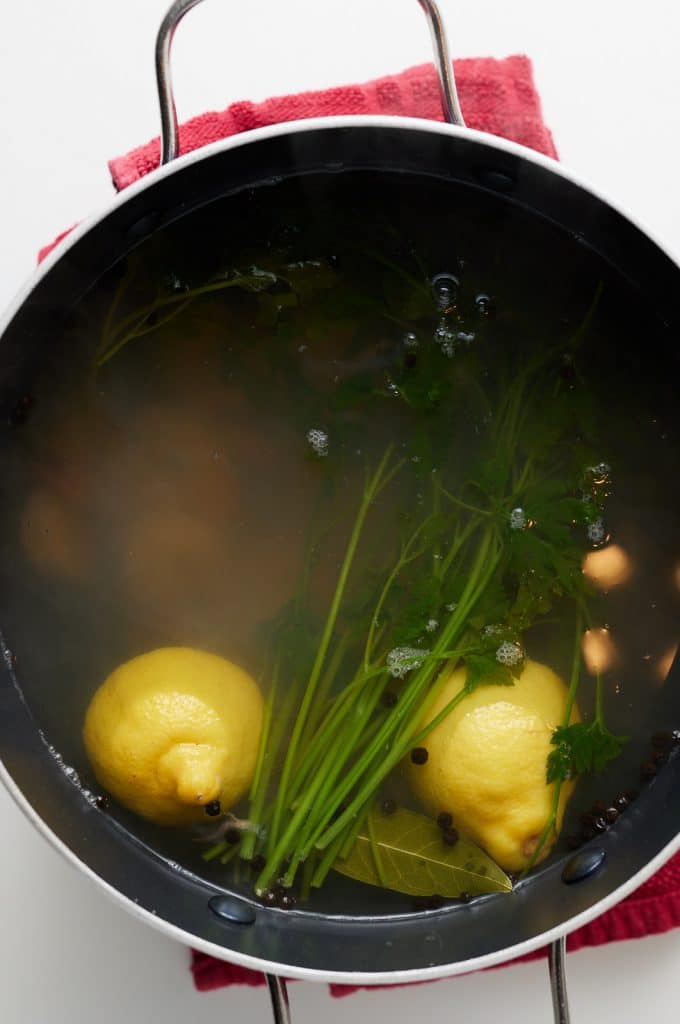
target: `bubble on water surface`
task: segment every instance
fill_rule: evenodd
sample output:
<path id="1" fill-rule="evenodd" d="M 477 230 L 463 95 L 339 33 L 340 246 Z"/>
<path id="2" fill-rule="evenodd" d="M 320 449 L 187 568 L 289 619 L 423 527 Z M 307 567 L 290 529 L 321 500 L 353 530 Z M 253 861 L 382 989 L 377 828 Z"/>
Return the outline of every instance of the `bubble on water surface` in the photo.
<path id="1" fill-rule="evenodd" d="M 326 432 L 319 428 L 311 428 L 307 431 L 306 438 L 315 453 L 318 457 L 324 457 L 328 455 L 329 440 Z"/>
<path id="2" fill-rule="evenodd" d="M 587 536 L 589 541 L 593 544 L 600 544 L 605 540 L 606 534 L 606 529 L 604 521 L 602 518 L 598 518 L 587 526 Z"/>
<path id="3" fill-rule="evenodd" d="M 496 660 L 503 665 L 510 667 L 518 664 L 524 659 L 524 653 L 522 648 L 518 643 L 509 641 L 504 641 L 498 648 L 496 652 Z"/>
<path id="4" fill-rule="evenodd" d="M 601 486 L 611 483 L 611 466 L 603 461 L 587 468 L 586 472 L 595 486 Z"/>
<path id="5" fill-rule="evenodd" d="M 457 337 L 455 332 L 451 330 L 443 317 L 434 332 L 434 341 L 440 348 L 443 354 L 450 358 L 453 356 L 456 346 Z"/>
<path id="6" fill-rule="evenodd" d="M 511 530 L 524 530 L 527 525 L 527 519 L 525 511 L 520 507 L 512 509 L 509 516 L 509 522 Z"/>
<path id="7" fill-rule="evenodd" d="M 76 769 L 65 762 L 62 755 L 50 744 L 46 740 L 41 731 L 40 733 L 41 738 L 45 744 L 49 754 L 57 764 L 64 775 L 72 785 L 76 787 L 88 803 L 95 806 L 97 798 L 91 791 L 82 784 L 80 777 Z"/>
<path id="8" fill-rule="evenodd" d="M 392 649 L 387 655 L 386 662 L 391 675 L 395 678 L 403 678 L 411 671 L 421 666 L 423 662 L 430 652 L 428 649 L 409 647 L 405 646 Z"/>
<path id="9" fill-rule="evenodd" d="M 438 309 L 442 311 L 449 309 L 455 301 L 457 294 L 459 285 L 459 281 L 454 275 L 445 272 L 435 275 L 431 281 L 431 285 L 436 298 Z"/>
<path id="10" fill-rule="evenodd" d="M 489 316 L 492 308 L 492 301 L 489 295 L 485 293 L 479 293 L 475 299 L 475 306 L 479 315 L 485 317 Z"/>

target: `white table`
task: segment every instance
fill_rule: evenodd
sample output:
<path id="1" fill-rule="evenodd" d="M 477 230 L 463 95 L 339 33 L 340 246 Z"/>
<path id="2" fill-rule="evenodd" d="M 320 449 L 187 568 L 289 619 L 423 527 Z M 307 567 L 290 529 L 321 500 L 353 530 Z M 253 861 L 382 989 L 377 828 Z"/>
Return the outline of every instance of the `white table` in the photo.
<path id="1" fill-rule="evenodd" d="M 152 61 L 154 34 L 168 0 L 24 0 L 4 6 L 0 37 L 0 308 L 6 304 L 32 267 L 37 247 L 106 201 L 111 192 L 105 160 L 157 133 Z M 663 242 L 680 255 L 680 199 L 678 195 L 680 64 L 680 8 L 674 0 L 649 0 L 642 6 L 611 0 L 546 4 L 533 0 L 440 0 L 456 56 L 526 52 L 532 57 L 546 117 L 563 160 L 630 210 Z M 234 989 L 199 995 L 192 988 L 187 951 L 123 913 L 49 849 L 0 791 L 0 1005 L 1 1024 L 90 1024 L 162 1022 L 269 1021 L 266 990 Z M 209 0 L 183 24 L 174 48 L 179 111 L 183 117 L 236 100 L 365 79 L 429 59 L 427 34 L 416 0 L 267 0 L 253 4 Z M 529 964 L 395 992 L 366 992 L 343 1001 L 330 1000 L 325 986 L 295 983 L 291 995 L 295 1023 L 366 1021 L 377 1015 L 398 1024 L 416 1019 L 533 1024 L 551 1019 L 545 965 Z M 635 1022 L 650 1017 L 674 1019 L 680 997 L 680 931 L 668 935 L 581 952 L 568 959 L 574 1024 Z"/>

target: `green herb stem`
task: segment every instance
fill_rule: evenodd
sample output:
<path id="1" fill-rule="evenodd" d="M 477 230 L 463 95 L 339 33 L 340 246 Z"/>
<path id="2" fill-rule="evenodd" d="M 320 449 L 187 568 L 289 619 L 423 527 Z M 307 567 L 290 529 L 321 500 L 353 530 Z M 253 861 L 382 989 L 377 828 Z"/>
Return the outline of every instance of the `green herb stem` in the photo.
<path id="1" fill-rule="evenodd" d="M 423 713 L 420 702 L 432 677 L 433 669 L 429 663 L 415 672 L 398 704 L 373 741 L 351 769 L 330 801 L 333 813 L 339 804 L 356 786 L 360 787 L 348 807 L 338 818 L 316 841 L 317 848 L 324 849 L 342 829 L 377 788 L 383 779 L 404 754 L 400 750 L 395 757 L 394 750 L 385 755 L 385 749 L 390 743 L 406 716 L 415 711 L 417 718 Z M 468 616 L 497 566 L 497 556 L 489 558 L 496 531 L 488 527 L 483 537 L 463 595 L 443 630 L 432 653 L 436 657 L 445 651 L 455 639 L 456 632 L 462 629 Z"/>
<path id="2" fill-rule="evenodd" d="M 274 670 L 271 689 L 266 703 L 255 771 L 249 795 L 249 810 L 250 820 L 257 824 L 261 821 L 263 808 L 266 797 L 274 751 L 270 746 L 272 718 L 276 700 L 278 684 L 278 664 Z M 249 830 L 243 838 L 241 844 L 241 856 L 248 861 L 254 854 L 258 834 L 253 830 Z"/>
<path id="3" fill-rule="evenodd" d="M 272 845 L 276 849 L 283 812 L 289 801 L 288 787 L 297 756 L 299 744 L 331 640 L 344 593 L 366 518 L 372 503 L 384 484 L 393 475 L 386 472 L 392 453 L 391 444 L 387 449 L 373 476 L 367 481 L 360 506 L 350 537 L 318 649 L 294 725 L 280 780 L 270 838 Z"/>
<path id="4" fill-rule="evenodd" d="M 604 728 L 603 684 L 602 673 L 598 672 L 596 675 L 595 686 L 595 721 Z"/>

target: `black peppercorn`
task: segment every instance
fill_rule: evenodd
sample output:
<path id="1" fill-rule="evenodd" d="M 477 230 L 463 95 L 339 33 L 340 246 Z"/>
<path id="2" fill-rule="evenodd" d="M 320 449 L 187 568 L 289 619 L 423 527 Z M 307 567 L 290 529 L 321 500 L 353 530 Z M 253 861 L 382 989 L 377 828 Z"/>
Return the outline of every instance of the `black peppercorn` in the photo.
<path id="1" fill-rule="evenodd" d="M 109 805 L 109 800 L 107 796 L 102 794 L 103 795 L 98 795 L 95 799 L 95 805 L 99 810 L 104 811 L 108 809 Z"/>
<path id="2" fill-rule="evenodd" d="M 582 835 L 583 842 L 589 842 L 594 838 L 595 834 L 594 828 L 590 826 L 583 828 L 581 835 Z"/>
<path id="3" fill-rule="evenodd" d="M 593 804 L 591 810 L 592 814 L 596 817 L 602 815 L 606 809 L 607 805 L 601 800 L 596 800 Z"/>
<path id="4" fill-rule="evenodd" d="M 258 873 L 262 871 L 266 865 L 266 861 L 265 857 L 261 854 L 257 854 L 250 860 L 250 866 L 253 871 Z"/>
<path id="5" fill-rule="evenodd" d="M 672 741 L 673 745 L 680 745 L 680 730 L 677 729 L 672 732 L 671 737 L 672 735 Z"/>
<path id="6" fill-rule="evenodd" d="M 238 829 L 234 828 L 230 828 L 225 831 L 224 836 L 224 840 L 231 845 L 235 845 L 239 843 L 241 838 L 241 833 Z"/>
<path id="7" fill-rule="evenodd" d="M 459 833 L 454 827 L 450 827 L 443 830 L 442 835 L 445 844 L 452 846 L 457 844 L 459 837 Z"/>
<path id="8" fill-rule="evenodd" d="M 397 694 L 389 690 L 387 690 L 382 693 L 381 698 L 381 702 L 384 707 L 389 708 L 393 708 L 398 702 L 398 698 Z"/>
<path id="9" fill-rule="evenodd" d="M 279 904 L 280 908 L 285 910 L 289 910 L 294 908 L 296 904 L 295 897 L 291 894 L 286 892 L 280 897 Z"/>
<path id="10" fill-rule="evenodd" d="M 407 369 L 414 368 L 417 364 L 417 358 L 416 353 L 412 352 L 406 352 L 404 359 L 404 364 Z"/>
<path id="11" fill-rule="evenodd" d="M 657 765 L 652 761 L 646 761 L 641 764 L 640 769 L 640 776 L 643 781 L 652 779 L 657 773 Z"/>
<path id="12" fill-rule="evenodd" d="M 278 899 L 276 895 L 273 890 L 267 890 L 262 894 L 261 899 L 265 906 L 274 906 L 278 904 Z"/>
<path id="13" fill-rule="evenodd" d="M 612 824 L 615 823 L 619 816 L 619 812 L 613 805 L 605 810 L 603 817 L 608 824 Z"/>
<path id="14" fill-rule="evenodd" d="M 638 790 L 630 789 L 625 792 L 625 796 L 629 804 L 633 802 L 638 798 L 639 794 Z"/>
<path id="15" fill-rule="evenodd" d="M 209 816 L 216 816 L 220 815 L 221 811 L 221 806 L 220 802 L 218 799 L 211 801 L 204 806 L 205 813 Z"/>
<path id="16" fill-rule="evenodd" d="M 389 798 L 384 800 L 381 805 L 381 811 L 385 816 L 389 816 L 395 813 L 397 809 L 397 803 L 392 799 Z"/>
<path id="17" fill-rule="evenodd" d="M 436 820 L 439 827 L 444 830 L 450 828 L 453 823 L 453 816 L 448 812 L 441 812 L 438 816 Z"/>
<path id="18" fill-rule="evenodd" d="M 580 816 L 580 821 L 582 825 L 586 828 L 592 827 L 595 815 L 591 813 L 585 813 Z"/>
<path id="19" fill-rule="evenodd" d="M 464 903 L 469 903 L 472 899 L 472 895 L 468 892 L 462 892 L 459 897 L 460 901 Z"/>
<path id="20" fill-rule="evenodd" d="M 429 755 L 428 750 L 424 747 L 417 747 L 412 750 L 410 756 L 412 763 L 416 765 L 422 765 L 426 763 Z"/>
<path id="21" fill-rule="evenodd" d="M 607 831 L 607 823 L 603 816 L 597 816 L 594 821 L 592 827 L 595 833 L 601 833 Z"/>
<path id="22" fill-rule="evenodd" d="M 582 838 L 578 835 L 569 835 L 566 839 L 566 844 L 569 849 L 574 850 L 579 848 L 582 844 Z"/>
<path id="23" fill-rule="evenodd" d="M 620 794 L 614 799 L 613 803 L 613 807 L 617 809 L 619 813 L 623 812 L 627 808 L 629 804 L 628 797 L 624 794 Z"/>

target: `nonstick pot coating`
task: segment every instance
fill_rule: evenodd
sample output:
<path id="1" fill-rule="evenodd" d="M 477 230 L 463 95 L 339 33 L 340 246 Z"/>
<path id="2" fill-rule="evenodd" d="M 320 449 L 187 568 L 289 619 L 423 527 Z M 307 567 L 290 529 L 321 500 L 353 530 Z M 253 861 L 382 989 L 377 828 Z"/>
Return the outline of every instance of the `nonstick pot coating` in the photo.
<path id="1" fill-rule="evenodd" d="M 398 916 L 382 913 L 378 899 L 373 914 L 357 919 L 338 913 L 282 912 L 240 899 L 216 904 L 217 888 L 164 860 L 85 798 L 50 752 L 22 696 L 21 670 L 7 650 L 0 664 L 0 755 L 15 795 L 30 805 L 53 836 L 106 885 L 184 934 L 184 938 L 228 958 L 259 960 L 299 975 L 311 970 L 337 976 L 358 972 L 378 979 L 394 972 L 451 972 L 460 964 L 502 952 L 568 926 L 639 873 L 677 837 L 680 757 L 673 757 L 620 822 L 594 845 L 605 854 L 601 866 L 576 884 L 562 881 L 564 863 L 554 862 L 520 885 L 510 897 L 486 897 L 465 905 Z M 319 127 L 281 131 L 232 148 L 215 150 L 134 192 L 52 264 L 7 327 L 0 352 L 0 398 L 3 420 L 9 423 L 27 390 L 46 338 L 68 309 L 105 271 L 143 239 L 187 212 L 233 191 L 292 175 L 359 168 L 431 176 L 488 190 L 555 222 L 602 256 L 644 294 L 654 295 L 656 311 L 669 325 L 680 324 L 680 270 L 641 230 L 597 197 L 549 168 L 548 161 L 525 159 L 515 147 L 496 147 L 468 133 L 366 122 L 363 126 Z M 671 729 L 680 721 L 677 663 L 664 690 L 662 714 Z M 0 606 L 0 628 L 13 598 L 3 593 Z M 659 368 L 675 380 L 676 365 Z"/>

